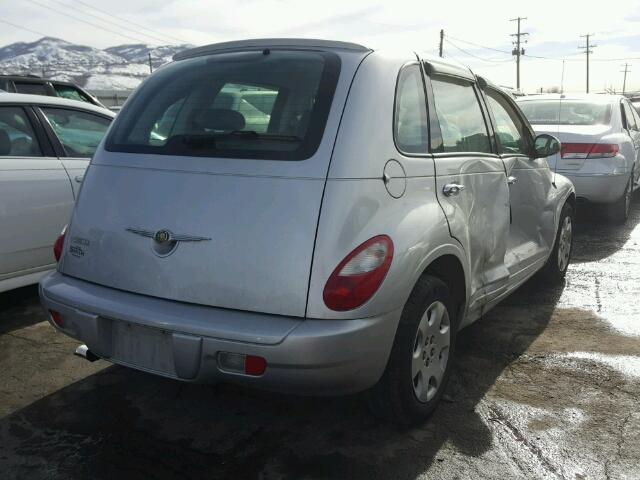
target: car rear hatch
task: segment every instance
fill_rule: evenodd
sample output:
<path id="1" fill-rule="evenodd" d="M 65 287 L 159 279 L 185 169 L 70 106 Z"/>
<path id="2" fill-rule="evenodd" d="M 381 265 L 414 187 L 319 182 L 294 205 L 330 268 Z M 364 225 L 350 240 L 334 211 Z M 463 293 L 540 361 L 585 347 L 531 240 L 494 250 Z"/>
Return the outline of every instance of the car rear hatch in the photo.
<path id="1" fill-rule="evenodd" d="M 549 168 L 555 168 L 557 161 L 557 169 L 561 171 L 576 171 L 581 169 L 587 157 L 589 148 L 593 145 L 603 142 L 603 138 L 611 132 L 611 127 L 607 125 L 583 125 L 575 126 L 563 125 L 557 126 L 543 125 L 533 125 L 534 130 L 538 134 L 546 133 L 554 136 L 560 140 L 562 144 L 562 151 L 548 158 Z M 575 148 L 578 144 L 582 147 Z"/>
<path id="2" fill-rule="evenodd" d="M 556 136 L 563 144 L 561 152 L 548 158 L 549 167 L 564 171 L 575 171 L 581 169 L 592 145 L 601 142 L 603 136 L 611 132 L 612 110 L 612 103 L 605 98 L 567 98 L 563 96 L 554 98 L 524 98 L 518 103 L 538 135 L 544 133 Z"/>
<path id="3" fill-rule="evenodd" d="M 124 107 L 87 171 L 66 240 L 61 272 L 101 285 L 151 296 L 211 306 L 304 317 L 317 223 L 329 162 L 349 84 L 367 50 L 358 46 L 282 47 L 267 48 L 263 44 L 196 55 L 161 68 L 145 82 Z"/>

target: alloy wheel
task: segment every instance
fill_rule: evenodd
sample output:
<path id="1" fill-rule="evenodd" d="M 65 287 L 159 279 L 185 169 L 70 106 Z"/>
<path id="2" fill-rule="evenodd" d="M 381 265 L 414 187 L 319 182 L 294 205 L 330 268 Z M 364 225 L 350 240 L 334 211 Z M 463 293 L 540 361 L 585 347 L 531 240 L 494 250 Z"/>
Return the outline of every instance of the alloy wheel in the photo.
<path id="1" fill-rule="evenodd" d="M 415 395 L 420 402 L 424 403 L 433 399 L 441 386 L 449 358 L 449 352 L 451 344 L 451 326 L 448 311 L 443 302 L 435 301 L 424 312 L 417 329 L 412 355 L 412 382 Z"/>
<path id="2" fill-rule="evenodd" d="M 572 222 L 570 216 L 566 216 L 563 221 L 562 228 L 561 226 L 558 248 L 558 268 L 562 273 L 567 267 L 569 262 L 572 240 Z"/>

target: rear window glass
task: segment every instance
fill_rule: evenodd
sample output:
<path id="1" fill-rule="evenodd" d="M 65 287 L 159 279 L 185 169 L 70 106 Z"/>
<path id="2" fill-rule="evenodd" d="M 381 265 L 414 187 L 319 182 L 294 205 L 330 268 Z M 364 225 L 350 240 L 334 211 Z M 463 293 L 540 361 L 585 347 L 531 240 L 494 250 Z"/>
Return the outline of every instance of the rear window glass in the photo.
<path id="1" fill-rule="evenodd" d="M 609 124 L 611 119 L 611 105 L 607 103 L 599 103 L 569 100 L 542 100 L 538 101 L 523 101 L 518 104 L 531 124 L 544 125 L 588 125 Z"/>
<path id="2" fill-rule="evenodd" d="M 56 92 L 57 96 L 68 99 L 90 103 L 92 103 L 90 99 L 82 92 L 78 89 L 72 86 L 57 84 L 52 84 Z"/>
<path id="3" fill-rule="evenodd" d="M 107 140 L 106 149 L 115 152 L 146 153 L 166 155 L 295 160 L 301 160 L 312 156 L 321 141 L 340 70 L 340 61 L 337 55 L 324 52 L 275 50 L 253 51 L 218 54 L 179 61 L 165 66 L 152 76 L 131 99 L 117 120 Z"/>
<path id="4" fill-rule="evenodd" d="M 26 82 L 24 83 L 18 82 L 14 82 L 17 93 L 29 94 L 42 95 L 47 95 L 47 90 L 44 84 Z"/>

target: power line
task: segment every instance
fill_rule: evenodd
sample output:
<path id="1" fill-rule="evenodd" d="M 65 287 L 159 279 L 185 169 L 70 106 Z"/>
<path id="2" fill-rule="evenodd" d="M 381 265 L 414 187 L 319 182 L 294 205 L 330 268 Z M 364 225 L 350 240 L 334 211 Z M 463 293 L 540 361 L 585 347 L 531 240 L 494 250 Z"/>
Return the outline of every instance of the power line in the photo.
<path id="1" fill-rule="evenodd" d="M 60 0 L 52 0 L 65 7 L 75 9 L 74 12 L 83 15 L 93 18 L 110 26 L 114 26 L 122 30 L 129 31 L 129 28 L 113 21 L 105 19 L 95 14 L 78 9 L 76 5 L 66 3 Z M 168 41 L 162 38 L 150 35 L 140 31 L 136 31 L 136 35 L 140 35 L 148 38 L 153 40 L 154 43 L 159 41 L 165 43 Z"/>
<path id="2" fill-rule="evenodd" d="M 457 41 L 474 46 L 481 48 L 511 55 L 511 52 L 494 48 L 482 45 L 477 43 L 451 36 L 451 35 L 447 34 L 446 36 Z"/>
<path id="3" fill-rule="evenodd" d="M 38 31 L 34 30 L 9 22 L 5 20 L 0 19 L 0 22 L 7 24 L 14 27 L 15 28 L 23 30 L 40 35 L 47 37 L 48 35 Z"/>
<path id="4" fill-rule="evenodd" d="M 144 43 L 144 40 L 139 39 L 123 33 L 112 30 L 100 25 L 74 16 L 67 13 L 62 12 L 48 5 L 39 2 L 35 0 L 27 0 L 30 2 L 59 14 L 73 19 L 108 32 L 133 40 L 139 43 Z"/>
<path id="5" fill-rule="evenodd" d="M 511 59 L 507 60 L 503 60 L 491 59 L 484 58 L 471 53 L 466 50 L 463 49 L 457 45 L 447 38 L 449 36 L 445 36 L 444 41 L 458 50 L 463 53 L 467 55 L 486 62 L 495 63 L 504 63 L 511 62 Z"/>
<path id="6" fill-rule="evenodd" d="M 180 42 L 185 43 L 190 43 L 185 40 L 175 36 L 164 33 L 162 33 L 139 24 L 121 17 L 112 14 L 106 11 L 91 5 L 81 0 L 75 0 L 76 2 L 86 6 L 92 9 L 110 17 L 117 19 L 117 20 L 126 22 L 132 25 L 146 30 L 153 33 L 157 33 L 167 38 L 171 38 Z"/>

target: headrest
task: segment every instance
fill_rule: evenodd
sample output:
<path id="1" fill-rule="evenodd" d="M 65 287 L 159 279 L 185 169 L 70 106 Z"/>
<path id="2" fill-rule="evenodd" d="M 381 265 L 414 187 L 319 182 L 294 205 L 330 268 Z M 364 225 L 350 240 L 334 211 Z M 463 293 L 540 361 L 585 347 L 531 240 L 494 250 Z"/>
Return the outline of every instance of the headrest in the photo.
<path id="1" fill-rule="evenodd" d="M 12 148 L 12 143 L 8 134 L 5 130 L 0 129 L 0 156 L 5 156 L 10 155 Z"/>
<path id="2" fill-rule="evenodd" d="M 196 120 L 196 124 L 200 127 L 209 130 L 216 130 L 231 131 L 242 130 L 245 126 L 245 119 L 243 115 L 235 110 L 225 109 L 207 109 L 200 114 Z"/>

